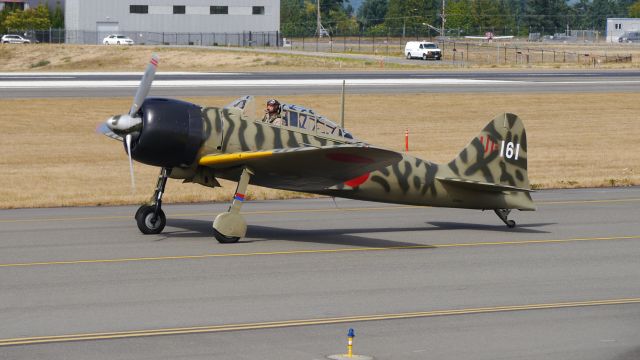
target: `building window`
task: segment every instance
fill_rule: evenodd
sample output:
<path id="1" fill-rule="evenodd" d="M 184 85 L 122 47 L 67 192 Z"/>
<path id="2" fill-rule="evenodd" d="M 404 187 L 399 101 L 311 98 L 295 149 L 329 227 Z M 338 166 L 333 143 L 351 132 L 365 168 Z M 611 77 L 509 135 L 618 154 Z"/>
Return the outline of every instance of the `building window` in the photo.
<path id="1" fill-rule="evenodd" d="M 148 14 L 148 5 L 130 5 L 130 13 L 135 14 Z"/>
<path id="2" fill-rule="evenodd" d="M 210 6 L 210 14 L 215 14 L 224 15 L 228 14 L 228 6 Z"/>
<path id="3" fill-rule="evenodd" d="M 265 13 L 265 7 L 263 6 L 253 6 L 253 10 L 252 14 L 255 15 L 264 15 Z"/>
<path id="4" fill-rule="evenodd" d="M 186 14 L 186 7 L 183 5 L 174 5 L 173 8 L 173 14 Z"/>

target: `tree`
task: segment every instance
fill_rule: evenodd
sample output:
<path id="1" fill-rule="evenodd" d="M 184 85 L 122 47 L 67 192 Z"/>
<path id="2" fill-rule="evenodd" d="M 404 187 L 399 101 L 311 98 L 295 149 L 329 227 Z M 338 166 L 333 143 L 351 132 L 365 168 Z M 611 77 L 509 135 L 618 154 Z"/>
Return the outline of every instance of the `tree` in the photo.
<path id="1" fill-rule="evenodd" d="M 387 12 L 388 4 L 388 0 L 366 0 L 361 6 L 359 10 L 357 15 L 358 21 L 367 27 L 377 25 L 383 23 L 385 16 Z"/>
<path id="2" fill-rule="evenodd" d="M 51 28 L 50 13 L 48 7 L 45 5 L 41 4 L 36 7 L 28 9 L 24 11 L 20 10 L 16 10 L 6 16 L 4 20 L 3 25 L 6 29 L 23 31 L 28 30 L 43 30 Z"/>
<path id="3" fill-rule="evenodd" d="M 52 12 L 50 20 L 51 22 L 51 26 L 54 28 L 58 29 L 62 29 L 65 27 L 64 22 L 64 15 L 60 1 L 59 0 L 56 2 L 56 6 L 53 13 Z"/>
<path id="4" fill-rule="evenodd" d="M 284 37 L 295 36 L 299 36 L 303 35 L 308 36 L 314 33 L 309 34 L 310 29 L 315 29 L 315 17 L 311 20 L 307 11 L 305 0 L 281 0 L 281 31 Z"/>
<path id="5" fill-rule="evenodd" d="M 459 30 L 463 34 L 469 35 L 476 26 L 472 13 L 472 7 L 471 0 L 457 0 L 455 1 L 448 1 L 445 6 L 446 20 L 447 29 Z"/>
<path id="6" fill-rule="evenodd" d="M 611 17 L 611 15 L 616 14 L 615 4 L 609 0 L 593 0 L 591 7 L 590 17 L 592 22 L 591 28 L 592 27 L 597 30 L 604 31 L 606 26 L 606 21 L 607 17 Z"/>
<path id="7" fill-rule="evenodd" d="M 638 0 L 630 6 L 629 5 L 628 12 L 630 17 L 635 18 L 640 18 L 640 0 Z"/>
<path id="8" fill-rule="evenodd" d="M 568 12 L 568 8 L 564 0 L 527 0 L 525 13 L 526 19 L 526 24 L 530 27 L 532 32 L 549 33 L 553 34 L 565 28 Z"/>
<path id="9" fill-rule="evenodd" d="M 405 30 L 409 33 L 425 33 L 427 29 L 424 24 L 435 25 L 438 18 L 439 10 L 435 0 L 389 0 L 387 14 L 385 18 L 385 24 L 394 34 L 398 34 Z"/>

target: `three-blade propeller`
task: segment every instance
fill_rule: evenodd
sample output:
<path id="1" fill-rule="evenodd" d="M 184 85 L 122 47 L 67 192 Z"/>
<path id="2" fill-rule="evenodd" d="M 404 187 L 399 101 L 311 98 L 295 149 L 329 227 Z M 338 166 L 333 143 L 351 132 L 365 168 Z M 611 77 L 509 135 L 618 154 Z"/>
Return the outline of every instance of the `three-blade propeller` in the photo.
<path id="1" fill-rule="evenodd" d="M 125 142 L 129 160 L 132 189 L 135 192 L 135 182 L 133 170 L 133 163 L 131 153 L 132 143 L 136 134 L 141 130 L 142 124 L 142 115 L 140 112 L 141 106 L 148 95 L 159 63 L 159 57 L 155 54 L 153 54 L 149 64 L 146 69 L 140 84 L 134 97 L 133 103 L 128 114 L 112 116 L 99 126 L 96 130 L 100 133 L 117 140 Z"/>

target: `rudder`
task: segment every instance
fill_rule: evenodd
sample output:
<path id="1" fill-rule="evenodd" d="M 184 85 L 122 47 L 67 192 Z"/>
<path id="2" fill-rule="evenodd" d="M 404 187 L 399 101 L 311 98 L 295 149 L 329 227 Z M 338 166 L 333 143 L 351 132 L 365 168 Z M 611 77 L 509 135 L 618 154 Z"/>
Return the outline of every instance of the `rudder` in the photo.
<path id="1" fill-rule="evenodd" d="M 486 184 L 495 184 L 497 188 L 512 188 L 516 190 L 530 190 L 527 168 L 527 145 L 526 132 L 522 120 L 514 114 L 504 113 L 496 117 L 486 125 L 484 129 L 472 140 L 448 166 L 455 175 L 461 180 Z"/>

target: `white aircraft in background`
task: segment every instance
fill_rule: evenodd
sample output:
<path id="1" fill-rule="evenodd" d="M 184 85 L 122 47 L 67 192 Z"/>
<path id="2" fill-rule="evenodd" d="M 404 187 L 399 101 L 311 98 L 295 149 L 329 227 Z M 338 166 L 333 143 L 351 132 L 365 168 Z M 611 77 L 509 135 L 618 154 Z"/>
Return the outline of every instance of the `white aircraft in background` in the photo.
<path id="1" fill-rule="evenodd" d="M 515 36 L 496 36 L 491 32 L 486 32 L 484 36 L 465 36 L 465 38 L 470 39 L 478 39 L 485 40 L 489 42 L 492 42 L 492 40 L 504 40 L 511 39 Z"/>

